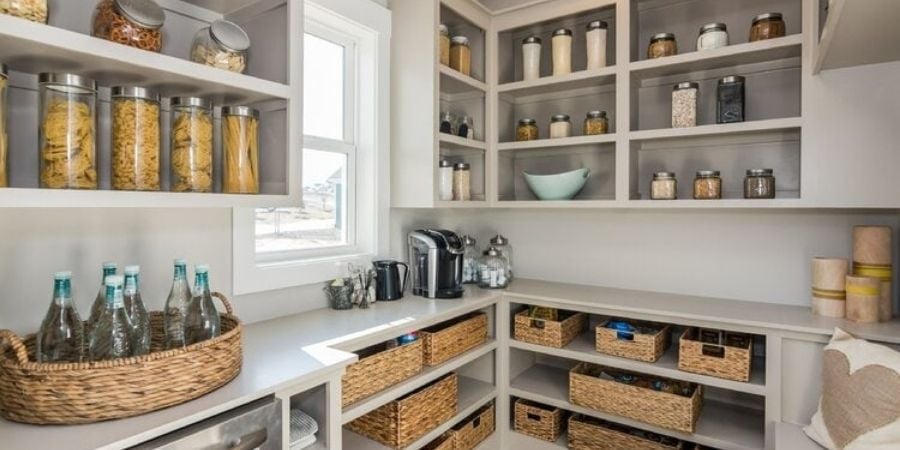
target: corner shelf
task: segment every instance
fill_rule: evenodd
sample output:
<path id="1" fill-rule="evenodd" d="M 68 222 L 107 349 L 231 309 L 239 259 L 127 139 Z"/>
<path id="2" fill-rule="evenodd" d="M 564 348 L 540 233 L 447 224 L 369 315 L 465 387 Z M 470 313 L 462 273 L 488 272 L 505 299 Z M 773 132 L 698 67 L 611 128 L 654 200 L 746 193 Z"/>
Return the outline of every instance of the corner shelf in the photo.
<path id="1" fill-rule="evenodd" d="M 585 136 L 577 136 L 564 138 L 548 139 L 541 139 L 529 141 L 513 142 L 505 142 L 497 144 L 497 150 L 502 152 L 507 151 L 564 147 L 569 147 L 583 145 L 607 144 L 616 142 L 617 134 L 603 134 L 605 135 Z"/>
<path id="2" fill-rule="evenodd" d="M 440 89 L 442 93 L 451 94 L 464 94 L 473 92 L 486 93 L 488 89 L 485 83 L 474 78 L 463 74 L 449 67 L 439 64 L 440 84 Z"/>
<path id="3" fill-rule="evenodd" d="M 797 116 L 793 118 L 771 119 L 729 124 L 714 124 L 683 128 L 671 128 L 635 131 L 629 132 L 629 139 L 633 142 L 641 142 L 659 140 L 698 137 L 721 136 L 736 134 L 745 134 L 766 132 L 798 129 L 802 127 L 803 120 Z"/>
<path id="4" fill-rule="evenodd" d="M 519 97 L 573 90 L 582 88 L 613 84 L 615 82 L 616 66 L 610 66 L 599 69 L 579 71 L 564 75 L 543 77 L 536 80 L 522 81 L 500 84 L 497 90 L 499 94 Z"/>
<path id="5" fill-rule="evenodd" d="M 896 18 L 900 15 L 900 2 L 893 0 L 870 0 L 866 2 L 842 0 L 833 0 L 823 27 L 820 33 L 820 40 L 814 48 L 813 75 L 825 70 L 896 61 L 900 60 L 900 48 L 895 44 L 900 38 L 900 30 L 895 25 Z"/>

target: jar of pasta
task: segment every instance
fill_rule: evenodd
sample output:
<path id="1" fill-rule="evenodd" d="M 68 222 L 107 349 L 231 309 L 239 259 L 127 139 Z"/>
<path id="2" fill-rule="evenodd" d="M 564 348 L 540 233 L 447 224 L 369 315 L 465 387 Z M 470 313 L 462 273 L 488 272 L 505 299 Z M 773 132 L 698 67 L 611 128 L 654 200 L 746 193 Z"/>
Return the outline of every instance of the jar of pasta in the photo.
<path id="1" fill-rule="evenodd" d="M 753 20 L 750 31 L 749 41 L 754 42 L 762 40 L 772 39 L 785 36 L 786 32 L 786 26 L 781 13 L 775 12 L 757 15 Z"/>
<path id="2" fill-rule="evenodd" d="M 529 118 L 523 118 L 518 121 L 516 128 L 516 141 L 530 141 L 539 139 L 539 131 L 536 120 Z"/>
<path id="3" fill-rule="evenodd" d="M 114 190 L 156 191 L 160 189 L 160 100 L 159 95 L 143 87 L 119 86 L 111 89 L 111 145 L 112 149 L 111 168 L 111 185 Z"/>
<path id="4" fill-rule="evenodd" d="M 468 37 L 462 36 L 455 36 L 451 39 L 450 56 L 450 67 L 465 75 L 469 76 L 471 73 L 471 61 L 472 59 L 471 50 Z"/>
<path id="5" fill-rule="evenodd" d="M 39 78 L 39 108 L 40 186 L 44 188 L 65 189 L 97 189 L 96 152 L 96 113 L 97 87 L 94 81 L 77 75 L 61 73 L 40 73 Z"/>
<path id="6" fill-rule="evenodd" d="M 238 73 L 244 73 L 246 69 L 249 50 L 251 46 L 250 38 L 242 28 L 233 22 L 222 20 L 214 21 L 210 26 L 198 31 L 194 38 L 191 53 L 191 61 Z"/>
<path id="7" fill-rule="evenodd" d="M 678 52 L 676 39 L 674 33 L 659 33 L 652 36 L 648 47 L 647 58 L 651 59 L 676 55 Z"/>
<path id="8" fill-rule="evenodd" d="M 193 97 L 178 97 L 171 99 L 171 190 L 175 192 L 211 192 L 213 185 L 213 120 L 211 103 L 204 99 Z"/>
<path id="9" fill-rule="evenodd" d="M 114 42 L 154 52 L 160 52 L 162 48 L 162 34 L 161 29 L 165 20 L 165 11 L 152 0 L 101 0 L 97 6 L 94 14 L 92 28 L 92 35 Z"/>
<path id="10" fill-rule="evenodd" d="M 258 131 L 259 119 L 259 111 L 246 106 L 231 106 L 222 108 L 222 139 L 224 162 L 223 192 L 235 194 L 259 194 L 259 135 Z"/>
<path id="11" fill-rule="evenodd" d="M 583 134 L 588 136 L 593 135 L 600 135 L 608 133 L 608 120 L 606 112 L 597 110 L 588 112 L 584 122 Z"/>
<path id="12" fill-rule="evenodd" d="M 43 23 L 47 23 L 48 19 L 48 4 L 47 0 L 0 0 L 0 13 L 6 14 L 36 22 Z"/>
<path id="13" fill-rule="evenodd" d="M 0 64 L 0 187 L 8 187 L 7 168 L 7 158 L 8 138 L 6 128 L 7 106 L 7 68 L 4 64 Z"/>

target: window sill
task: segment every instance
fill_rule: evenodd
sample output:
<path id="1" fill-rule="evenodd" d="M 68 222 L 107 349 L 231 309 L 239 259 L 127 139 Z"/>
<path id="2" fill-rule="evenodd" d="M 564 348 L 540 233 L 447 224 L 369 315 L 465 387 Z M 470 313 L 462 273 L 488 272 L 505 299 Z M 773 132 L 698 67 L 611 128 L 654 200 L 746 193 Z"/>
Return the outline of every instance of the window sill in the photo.
<path id="1" fill-rule="evenodd" d="M 257 262 L 253 260 L 246 266 L 234 273 L 234 295 L 240 295 L 256 293 L 320 283 L 347 275 L 347 264 L 369 266 L 374 257 L 369 254 L 361 254 L 357 253 L 312 259 L 285 261 Z"/>

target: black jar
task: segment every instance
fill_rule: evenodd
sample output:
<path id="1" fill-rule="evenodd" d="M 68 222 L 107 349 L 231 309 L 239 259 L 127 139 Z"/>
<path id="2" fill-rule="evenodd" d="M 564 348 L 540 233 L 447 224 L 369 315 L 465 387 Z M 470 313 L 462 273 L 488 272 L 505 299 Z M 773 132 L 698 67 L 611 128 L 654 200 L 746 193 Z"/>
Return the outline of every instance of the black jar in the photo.
<path id="1" fill-rule="evenodd" d="M 720 124 L 745 122 L 745 78 L 741 76 L 729 76 L 719 80 L 717 90 L 717 123 Z"/>

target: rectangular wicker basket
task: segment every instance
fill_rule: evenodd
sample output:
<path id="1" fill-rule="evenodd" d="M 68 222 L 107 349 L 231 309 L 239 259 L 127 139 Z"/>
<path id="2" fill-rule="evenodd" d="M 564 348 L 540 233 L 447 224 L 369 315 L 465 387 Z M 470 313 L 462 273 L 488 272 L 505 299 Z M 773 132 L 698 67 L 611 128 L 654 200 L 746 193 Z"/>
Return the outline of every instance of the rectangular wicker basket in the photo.
<path id="1" fill-rule="evenodd" d="M 646 433 L 642 436 L 628 433 L 629 427 L 608 422 L 582 415 L 574 415 L 569 419 L 568 426 L 569 450 L 680 450 L 684 448 L 684 443 L 676 439 L 665 437 L 651 433 Z"/>
<path id="2" fill-rule="evenodd" d="M 599 378 L 598 374 L 605 367 L 584 363 L 580 363 L 569 372 L 570 396 L 570 403 L 600 411 L 618 415 L 661 427 L 693 434 L 702 406 L 702 386 L 692 384 L 693 392 L 690 397 L 655 390 Z M 615 369 L 619 372 L 625 371 Z"/>
<path id="3" fill-rule="evenodd" d="M 559 311 L 559 320 L 555 321 L 551 320 L 539 319 L 529 317 L 527 309 L 515 314 L 514 335 L 516 340 L 554 348 L 563 348 L 578 336 L 585 328 L 587 321 L 587 315 L 581 312 Z"/>
<path id="4" fill-rule="evenodd" d="M 491 435 L 495 430 L 495 411 L 494 402 L 490 403 L 482 407 L 460 423 L 453 427 L 451 432 L 453 437 L 454 445 L 454 450 L 472 450 Z"/>
<path id="5" fill-rule="evenodd" d="M 515 431 L 549 442 L 555 442 L 564 431 L 565 425 L 564 411 L 558 408 L 544 405 L 522 399 L 515 400 L 514 411 L 514 427 Z"/>
<path id="6" fill-rule="evenodd" d="M 455 443 L 452 432 L 446 432 L 436 439 L 427 444 L 422 450 L 455 450 Z"/>
<path id="7" fill-rule="evenodd" d="M 390 402 L 375 410 L 349 423 L 347 427 L 353 431 L 394 449 L 405 447 L 450 419 L 457 414 L 458 398 L 458 376 L 451 372 L 440 379 L 401 398 Z"/>
<path id="8" fill-rule="evenodd" d="M 727 345 L 719 345 L 700 342 L 697 338 L 697 328 L 687 328 L 679 340 L 679 356 L 678 367 L 682 371 L 706 375 L 735 381 L 748 382 L 750 378 L 752 359 L 752 339 L 746 339 L 746 347 L 738 347 Z"/>
<path id="9" fill-rule="evenodd" d="M 663 354 L 669 346 L 670 342 L 671 326 L 666 324 L 659 324 L 650 322 L 634 321 L 628 321 L 640 325 L 644 325 L 659 329 L 658 333 L 652 334 L 630 333 L 622 332 L 606 327 L 608 320 L 599 324 L 596 328 L 596 348 L 598 352 L 625 358 L 648 362 L 656 362 Z"/>
<path id="10" fill-rule="evenodd" d="M 486 342 L 488 334 L 487 326 L 488 322 L 487 314 L 483 312 L 475 312 L 428 328 L 419 332 L 419 336 L 424 343 L 424 361 L 426 365 L 431 366 L 438 365 Z"/>
<path id="11" fill-rule="evenodd" d="M 348 366 L 342 378 L 342 406 L 347 406 L 418 374 L 423 368 L 423 344 L 420 339 L 413 343 L 388 349 L 384 344 L 363 350 L 359 361 Z"/>

